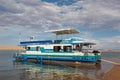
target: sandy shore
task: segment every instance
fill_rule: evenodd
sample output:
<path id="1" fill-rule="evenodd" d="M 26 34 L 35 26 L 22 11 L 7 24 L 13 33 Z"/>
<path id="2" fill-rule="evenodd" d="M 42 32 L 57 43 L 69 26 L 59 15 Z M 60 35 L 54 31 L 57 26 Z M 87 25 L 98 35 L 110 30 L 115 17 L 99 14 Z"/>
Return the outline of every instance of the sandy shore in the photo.
<path id="1" fill-rule="evenodd" d="M 18 46 L 0 46 L 0 50 L 24 50 L 24 47 Z"/>
<path id="2" fill-rule="evenodd" d="M 107 75 L 105 75 L 103 80 L 120 80 L 120 65 L 116 65 L 107 73 L 105 74 Z"/>

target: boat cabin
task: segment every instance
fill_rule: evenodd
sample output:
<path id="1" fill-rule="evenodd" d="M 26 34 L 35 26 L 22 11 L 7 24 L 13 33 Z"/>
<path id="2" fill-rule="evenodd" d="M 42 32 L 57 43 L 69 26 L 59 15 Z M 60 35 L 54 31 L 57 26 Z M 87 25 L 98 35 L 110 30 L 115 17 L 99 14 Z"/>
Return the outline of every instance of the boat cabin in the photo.
<path id="1" fill-rule="evenodd" d="M 68 53 L 72 52 L 71 53 L 76 51 L 81 52 L 82 52 L 84 46 L 88 46 L 96 44 L 94 43 L 87 42 L 83 39 L 78 37 L 71 37 L 73 38 L 66 39 L 62 39 L 58 40 L 60 39 L 52 40 L 48 40 L 34 41 L 28 41 L 20 42 L 20 46 L 21 45 L 25 46 L 26 51 L 32 51 L 43 52 L 41 53 L 46 52 L 44 53 L 48 52 L 46 53 L 55 52 L 61 52 L 59 53 L 70 52 Z M 54 34 L 58 35 L 71 34 L 75 34 L 80 32 L 74 29 L 65 29 L 65 30 L 63 29 L 61 30 L 51 30 L 46 32 L 56 33 Z"/>

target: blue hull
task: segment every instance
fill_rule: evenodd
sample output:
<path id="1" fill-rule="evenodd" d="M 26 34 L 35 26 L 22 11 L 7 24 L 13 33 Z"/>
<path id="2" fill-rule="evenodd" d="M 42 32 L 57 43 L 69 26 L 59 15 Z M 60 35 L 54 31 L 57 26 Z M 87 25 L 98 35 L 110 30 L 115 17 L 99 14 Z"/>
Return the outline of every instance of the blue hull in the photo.
<path id="1" fill-rule="evenodd" d="M 75 61 L 80 62 L 98 62 L 100 60 L 99 56 L 95 56 L 89 57 L 90 56 L 84 57 L 84 56 L 79 58 L 71 57 L 66 58 L 64 57 L 56 57 L 58 58 L 54 57 L 50 57 L 36 56 L 29 56 L 25 55 L 23 56 L 12 56 L 16 59 L 23 59 L 21 60 L 26 61 L 30 59 L 37 60 L 41 60 L 39 61 L 45 60 L 49 60 L 62 61 L 68 61 L 77 62 Z"/>

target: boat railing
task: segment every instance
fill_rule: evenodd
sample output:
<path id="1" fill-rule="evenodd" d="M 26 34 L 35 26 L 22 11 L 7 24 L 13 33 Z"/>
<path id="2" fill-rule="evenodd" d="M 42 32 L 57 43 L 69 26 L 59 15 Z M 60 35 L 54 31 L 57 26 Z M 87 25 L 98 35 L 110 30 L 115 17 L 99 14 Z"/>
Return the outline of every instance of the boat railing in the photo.
<path id="1" fill-rule="evenodd" d="M 53 44 L 54 43 L 55 44 L 59 44 L 63 41 L 61 40 L 54 40 Z"/>
<path id="2" fill-rule="evenodd" d="M 19 56 L 20 56 L 20 53 L 14 53 L 13 55 L 14 57 Z"/>
<path id="3" fill-rule="evenodd" d="M 100 53 L 100 51 L 99 50 L 89 49 L 82 49 L 82 52 L 86 52 L 93 53 Z"/>
<path id="4" fill-rule="evenodd" d="M 90 54 L 97 55 L 101 55 L 101 52 L 99 50 L 87 49 L 83 49 L 82 52 L 86 55 Z"/>

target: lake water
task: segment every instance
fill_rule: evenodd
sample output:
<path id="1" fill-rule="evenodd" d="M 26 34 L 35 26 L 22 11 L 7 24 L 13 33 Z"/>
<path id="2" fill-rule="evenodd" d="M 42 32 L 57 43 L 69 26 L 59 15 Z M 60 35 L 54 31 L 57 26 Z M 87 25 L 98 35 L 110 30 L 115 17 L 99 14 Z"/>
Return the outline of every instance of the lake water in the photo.
<path id="1" fill-rule="evenodd" d="M 85 68 L 87 67 L 83 68 L 84 67 L 80 68 L 81 67 L 77 68 L 72 67 L 68 66 L 65 66 L 61 64 L 56 66 L 54 65 L 43 65 L 32 63 L 26 63 L 14 62 L 14 59 L 12 57 L 14 53 L 19 52 L 17 51 L 5 51 L 1 50 L 0 53 L 0 80 L 102 80 L 103 76 L 104 78 L 105 73 L 109 71 L 114 65 L 106 62 L 103 62 L 102 60 L 101 65 L 100 65 L 96 67 L 90 68 Z M 116 62 L 120 62 L 120 53 L 102 53 L 102 58 L 108 60 Z"/>

